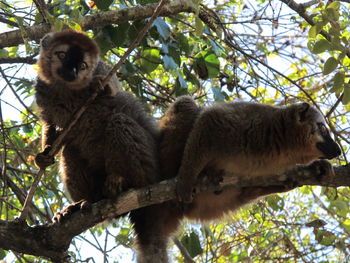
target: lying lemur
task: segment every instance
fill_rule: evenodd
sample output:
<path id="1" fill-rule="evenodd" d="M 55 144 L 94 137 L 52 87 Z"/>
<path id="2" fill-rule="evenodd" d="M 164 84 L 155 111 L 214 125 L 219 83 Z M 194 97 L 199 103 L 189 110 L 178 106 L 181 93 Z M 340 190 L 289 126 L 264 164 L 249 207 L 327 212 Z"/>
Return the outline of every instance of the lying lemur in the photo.
<path id="1" fill-rule="evenodd" d="M 250 187 L 239 188 L 232 186 L 223 188 L 220 193 L 208 192 L 203 192 L 194 196 L 192 191 L 199 175 L 205 174 L 211 177 L 229 173 L 241 177 L 263 177 L 281 173 L 298 164 L 309 164 L 314 161 L 321 158 L 331 159 L 337 157 L 341 152 L 339 147 L 331 138 L 322 114 L 314 107 L 307 103 L 302 103 L 284 107 L 280 107 L 248 102 L 222 103 L 201 109 L 190 97 L 181 97 L 170 107 L 161 121 L 160 126 L 162 134 L 160 146 L 160 161 L 163 180 L 178 176 L 177 191 L 180 202 L 191 202 L 185 206 L 174 200 L 163 204 L 161 217 L 146 216 L 144 220 L 150 220 L 159 227 L 156 232 L 152 229 L 144 229 L 138 230 L 151 235 L 157 234 L 162 243 L 148 244 L 148 247 L 165 248 L 169 238 L 184 217 L 201 221 L 217 219 L 228 213 L 264 195 L 291 190 L 288 186 Z M 140 262 L 168 262 L 156 260 L 161 254 L 164 259 L 164 251 L 159 250 L 158 254 L 154 253 L 155 249 L 141 251 Z"/>

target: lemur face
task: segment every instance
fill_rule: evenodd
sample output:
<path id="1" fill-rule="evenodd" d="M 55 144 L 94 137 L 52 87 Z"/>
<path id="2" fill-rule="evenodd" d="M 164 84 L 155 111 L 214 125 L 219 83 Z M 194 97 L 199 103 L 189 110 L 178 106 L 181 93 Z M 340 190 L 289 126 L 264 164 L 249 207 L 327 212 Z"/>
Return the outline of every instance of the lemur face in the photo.
<path id="1" fill-rule="evenodd" d="M 97 58 L 92 57 L 86 52 L 84 52 L 82 48 L 77 45 L 70 45 L 62 44 L 64 45 L 59 45 L 52 50 L 51 65 L 51 70 L 53 77 L 62 80 L 60 81 L 66 82 L 68 86 L 74 87 L 76 83 L 77 84 L 91 79 L 93 71 L 96 66 Z"/>
<path id="2" fill-rule="evenodd" d="M 91 80 L 99 59 L 98 49 L 93 40 L 81 33 L 73 31 L 63 31 L 59 33 L 51 33 L 46 35 L 41 42 L 41 49 L 39 61 L 40 70 L 39 73 L 40 77 L 45 81 L 51 83 L 58 81 L 63 82 L 67 88 L 78 89 L 88 86 L 87 85 Z"/>
<path id="3" fill-rule="evenodd" d="M 313 148 L 315 152 L 316 157 L 323 159 L 333 159 L 341 154 L 341 150 L 338 144 L 331 138 L 329 130 L 327 129 L 327 125 L 325 120 L 322 114 L 313 106 L 306 103 L 300 105 L 306 109 L 301 113 L 303 120 L 300 122 L 303 122 L 307 129 L 307 133 L 306 131 L 305 136 L 313 145 L 312 149 Z"/>

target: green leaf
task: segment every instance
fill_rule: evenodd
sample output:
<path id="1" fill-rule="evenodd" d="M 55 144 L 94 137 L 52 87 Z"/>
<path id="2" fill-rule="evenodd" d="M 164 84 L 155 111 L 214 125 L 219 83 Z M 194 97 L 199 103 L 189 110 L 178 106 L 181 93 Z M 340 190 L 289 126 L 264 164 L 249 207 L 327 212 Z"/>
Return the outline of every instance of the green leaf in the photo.
<path id="1" fill-rule="evenodd" d="M 108 52 L 108 50 L 112 48 L 112 45 L 111 40 L 108 35 L 107 31 L 105 29 L 101 29 L 97 34 L 96 33 L 94 39 L 98 45 L 99 46 L 101 55 L 103 55 Z"/>
<path id="2" fill-rule="evenodd" d="M 315 38 L 317 35 L 319 31 L 318 30 L 316 25 L 312 26 L 309 30 L 308 35 L 309 38 Z"/>
<path id="3" fill-rule="evenodd" d="M 345 217 L 347 214 L 349 210 L 348 202 L 347 204 L 345 201 L 337 199 L 337 200 L 331 202 L 331 204 L 335 209 L 337 213 L 338 214 Z"/>
<path id="4" fill-rule="evenodd" d="M 187 90 L 187 86 L 188 87 L 187 83 L 183 78 L 181 73 L 179 72 L 181 71 L 177 71 L 178 79 L 179 82 L 181 87 L 182 88 Z"/>
<path id="5" fill-rule="evenodd" d="M 214 78 L 219 74 L 220 70 L 220 63 L 218 58 L 215 54 L 215 53 L 210 50 L 206 50 L 199 53 L 195 56 L 196 59 L 194 64 L 194 68 L 195 70 L 198 74 L 201 79 Z"/>
<path id="6" fill-rule="evenodd" d="M 331 92 L 337 93 L 339 94 L 343 89 L 345 81 L 345 76 L 343 72 L 338 72 L 334 75 L 333 82 L 333 89 L 332 87 Z"/>
<path id="7" fill-rule="evenodd" d="M 198 88 L 200 87 L 200 83 L 198 79 L 195 75 L 191 73 L 189 69 L 188 69 L 186 65 L 185 64 L 183 68 L 184 72 L 185 76 L 186 76 L 186 80 L 190 82 Z"/>
<path id="8" fill-rule="evenodd" d="M 169 71 L 178 67 L 178 66 L 175 62 L 173 58 L 167 55 L 164 55 L 163 57 L 164 67 Z"/>
<path id="9" fill-rule="evenodd" d="M 121 46 L 126 42 L 128 34 L 128 31 L 130 27 L 130 24 L 127 22 L 120 24 L 116 27 L 109 25 L 105 27 L 104 28 L 104 29 L 109 36 L 110 39 L 116 47 L 120 47 Z"/>
<path id="10" fill-rule="evenodd" d="M 180 50 L 184 51 L 186 55 L 189 55 L 191 52 L 192 51 L 188 41 L 188 38 L 183 35 L 184 34 L 179 33 L 177 35 L 176 33 L 176 38 L 178 41 L 179 46 Z"/>
<path id="11" fill-rule="evenodd" d="M 323 70 L 323 74 L 326 75 L 332 72 L 337 68 L 338 64 L 338 60 L 333 57 L 329 57 L 325 63 L 324 66 Z"/>
<path id="12" fill-rule="evenodd" d="M 208 70 L 206 66 L 205 60 L 204 59 L 201 55 L 197 55 L 193 65 L 196 72 L 201 79 L 207 79 L 208 77 Z"/>
<path id="13" fill-rule="evenodd" d="M 181 64 L 181 60 L 180 53 L 178 49 L 179 48 L 175 48 L 171 46 L 170 46 L 168 51 L 168 55 L 172 57 L 174 60 L 176 64 L 180 66 Z"/>
<path id="14" fill-rule="evenodd" d="M 157 49 L 145 49 L 142 53 L 141 55 L 140 64 L 142 71 L 143 71 L 148 74 L 149 74 L 157 68 L 161 62 L 160 53 L 161 52 Z"/>
<path id="15" fill-rule="evenodd" d="M 208 52 L 204 57 L 205 63 L 208 70 L 208 76 L 209 78 L 213 78 L 217 77 L 217 76 L 220 72 L 220 63 L 218 57 L 214 54 L 216 53 L 210 53 Z"/>
<path id="16" fill-rule="evenodd" d="M 334 21 L 338 21 L 339 19 L 339 12 L 336 10 L 332 8 L 327 8 L 325 11 L 325 15 L 326 15 L 328 20 Z M 336 25 L 332 25 L 333 28 Z"/>
<path id="17" fill-rule="evenodd" d="M 5 49 L 0 49 L 0 58 L 7 58 L 9 56 L 9 52 Z"/>
<path id="18" fill-rule="evenodd" d="M 67 20 L 67 25 L 71 28 L 76 31 L 82 31 L 82 29 L 80 25 L 80 24 L 75 21 L 71 20 L 69 20 L 68 22 Z"/>
<path id="19" fill-rule="evenodd" d="M 328 246 L 333 245 L 334 242 L 337 238 L 332 232 L 324 230 L 320 230 L 316 229 L 314 231 L 316 239 L 321 245 Z"/>
<path id="20" fill-rule="evenodd" d="M 99 9 L 105 11 L 109 9 L 109 7 L 113 2 L 113 0 L 96 0 L 94 1 L 96 5 L 98 8 Z"/>
<path id="21" fill-rule="evenodd" d="M 346 85 L 344 89 L 344 93 L 342 101 L 345 105 L 350 103 L 350 86 L 348 85 Z"/>
<path id="22" fill-rule="evenodd" d="M 339 10 L 340 6 L 340 2 L 339 1 L 335 1 L 333 2 L 327 6 L 327 8 L 331 8 L 337 10 Z"/>
<path id="23" fill-rule="evenodd" d="M 221 89 L 218 87 L 212 86 L 211 88 L 214 96 L 214 100 L 217 101 L 222 101 L 226 98 L 225 97 L 221 92 Z"/>
<path id="24" fill-rule="evenodd" d="M 31 133 L 33 130 L 32 126 L 29 124 L 25 124 L 27 125 L 23 125 L 22 130 L 23 128 L 23 132 L 27 133 Z"/>
<path id="25" fill-rule="evenodd" d="M 54 21 L 53 28 L 54 26 L 54 31 L 58 32 L 62 30 L 64 26 L 64 22 L 59 19 L 55 19 Z"/>
<path id="26" fill-rule="evenodd" d="M 70 14 L 70 18 L 71 18 L 78 22 L 82 22 L 80 21 L 84 18 L 83 17 L 80 12 L 80 9 L 73 9 Z"/>
<path id="27" fill-rule="evenodd" d="M 275 211 L 282 211 L 284 208 L 284 202 L 283 198 L 282 198 L 277 195 L 266 196 L 266 201 L 267 201 L 269 206 Z"/>
<path id="28" fill-rule="evenodd" d="M 198 37 L 202 37 L 202 36 L 204 29 L 204 25 L 201 19 L 197 16 L 195 18 L 195 35 Z"/>
<path id="29" fill-rule="evenodd" d="M 181 240 L 181 242 L 185 247 L 189 253 L 192 258 L 193 258 L 202 253 L 203 252 L 203 248 L 202 250 L 200 242 L 198 235 L 194 232 L 192 231 L 189 236 L 188 234 L 183 236 Z"/>
<path id="30" fill-rule="evenodd" d="M 330 42 L 325 39 L 321 39 L 317 41 L 314 44 L 312 51 L 312 53 L 317 54 L 321 53 L 327 50 L 330 50 L 332 46 Z"/>
<path id="31" fill-rule="evenodd" d="M 188 87 L 187 83 L 184 79 L 181 72 L 178 70 L 176 70 L 177 76 L 174 87 L 174 93 L 176 97 L 177 97 L 189 94 L 188 93 Z"/>
<path id="32" fill-rule="evenodd" d="M 143 18 L 142 20 L 138 20 L 133 22 L 130 26 L 130 30 L 129 28 L 128 33 L 130 41 L 132 41 L 137 37 L 138 33 L 142 30 L 146 23 L 146 22 Z M 141 41 L 140 46 L 144 46 L 147 45 L 146 37 Z"/>
<path id="33" fill-rule="evenodd" d="M 1 249 L 0 250 L 0 260 L 4 259 L 6 257 L 7 253 L 5 250 Z"/>
<path id="34" fill-rule="evenodd" d="M 170 31 L 169 27 L 165 21 L 164 20 L 164 19 L 158 17 L 154 22 L 155 27 L 156 25 L 157 30 L 163 39 L 166 40 L 168 39 L 170 35 Z"/>

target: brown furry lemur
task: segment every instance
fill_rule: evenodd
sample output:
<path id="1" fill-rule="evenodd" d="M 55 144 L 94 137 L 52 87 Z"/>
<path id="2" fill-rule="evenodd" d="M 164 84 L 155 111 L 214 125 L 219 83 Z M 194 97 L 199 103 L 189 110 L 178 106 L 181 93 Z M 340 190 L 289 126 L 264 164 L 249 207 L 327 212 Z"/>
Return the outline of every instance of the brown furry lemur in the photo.
<path id="1" fill-rule="evenodd" d="M 167 111 L 160 124 L 162 135 L 160 147 L 160 160 L 163 179 L 167 179 L 178 175 L 177 192 L 180 201 L 192 203 L 184 205 L 174 200 L 163 204 L 161 217 L 144 217 L 160 227 L 157 232 L 146 229 L 141 230 L 146 235 L 152 235 L 156 232 L 161 243 L 149 244 L 149 247 L 166 247 L 169 238 L 184 217 L 191 219 L 204 221 L 216 219 L 262 196 L 293 189 L 287 186 L 251 187 L 238 188 L 233 186 L 225 187 L 220 193 L 204 192 L 195 195 L 192 202 L 192 190 L 199 175 L 220 176 L 227 173 L 242 177 L 262 177 L 281 173 L 298 164 L 309 164 L 318 159 L 331 159 L 337 157 L 341 152 L 340 148 L 331 138 L 322 115 L 316 108 L 307 103 L 302 103 L 284 107 L 275 107 L 263 104 L 243 102 L 218 104 L 205 108 L 201 108 L 189 97 L 180 97 Z M 148 251 L 142 251 L 141 262 L 157 262 L 158 255 L 152 249 Z M 159 252 L 160 256 L 164 254 L 163 250 Z"/>
<path id="2" fill-rule="evenodd" d="M 139 101 L 129 93 L 123 91 L 111 92 L 115 84 L 110 82 L 108 86 L 108 94 L 102 93 L 92 102 L 65 138 L 60 158 L 60 164 L 63 182 L 75 204 L 69 206 L 60 213 L 55 214 L 54 220 L 61 221 L 68 214 L 87 205 L 105 198 L 113 198 L 126 189 L 141 187 L 159 181 L 158 151 L 159 131 L 152 117 L 147 114 Z M 104 77 L 109 71 L 103 70 L 99 58 L 99 52 L 96 43 L 84 34 L 72 31 L 47 34 L 41 41 L 41 50 L 38 64 L 40 68 L 36 86 L 36 101 L 40 109 L 43 126 L 43 152 L 37 155 L 36 162 L 39 167 L 44 168 L 53 162 L 53 158 L 47 155 L 53 142 L 70 121 L 73 115 L 84 103 L 90 96 L 92 91 L 98 84 L 94 79 Z M 135 227 L 139 246 L 150 243 L 158 243 L 157 234 L 147 236 L 137 230 L 155 228 L 153 222 L 143 222 L 143 215 L 147 213 L 157 217 L 157 213 L 162 213 L 161 209 L 153 209 L 157 206 L 146 207 L 131 212 L 130 217 Z M 160 257 L 157 262 L 164 262 Z"/>
<path id="3" fill-rule="evenodd" d="M 139 187 L 159 181 L 158 158 L 160 159 L 163 179 L 175 177 L 179 171 L 178 194 L 182 201 L 189 201 L 192 197 L 192 188 L 199 173 L 219 176 L 223 173 L 233 173 L 239 176 L 262 176 L 283 171 L 296 164 L 305 164 L 321 157 L 332 158 L 340 154 L 339 148 L 330 137 L 321 114 L 309 104 L 299 104 L 283 108 L 251 103 L 235 103 L 219 104 L 202 110 L 188 97 L 181 98 L 171 106 L 161 123 L 162 135 L 159 158 L 157 152 L 157 144 L 159 140 L 159 132 L 152 119 L 146 114 L 138 101 L 128 93 L 120 91 L 113 92 L 113 84 L 109 85 L 107 94 L 100 94 L 86 111 L 65 140 L 60 160 L 63 180 L 73 200 L 77 203 L 56 216 L 56 220 L 61 220 L 64 215 L 86 203 L 116 196 L 122 191 L 131 187 Z M 39 167 L 45 167 L 53 161 L 47 154 L 53 141 L 69 122 L 74 112 L 79 109 L 96 85 L 95 78 L 103 77 L 108 72 L 95 70 L 99 63 L 97 45 L 86 36 L 76 32 L 66 31 L 48 35 L 42 40 L 39 62 L 40 70 L 36 88 L 36 99 L 42 115 L 44 136 L 43 140 L 44 152 L 37 156 L 36 161 Z M 183 208 L 176 200 L 134 211 L 130 215 L 138 240 L 139 252 L 138 261 L 144 263 L 167 263 L 166 247 L 169 236 L 175 231 L 182 217 L 203 220 L 214 219 L 260 196 L 285 190 L 279 186 L 265 187 L 225 188 L 218 194 L 208 192 L 197 195 L 192 203 Z"/>

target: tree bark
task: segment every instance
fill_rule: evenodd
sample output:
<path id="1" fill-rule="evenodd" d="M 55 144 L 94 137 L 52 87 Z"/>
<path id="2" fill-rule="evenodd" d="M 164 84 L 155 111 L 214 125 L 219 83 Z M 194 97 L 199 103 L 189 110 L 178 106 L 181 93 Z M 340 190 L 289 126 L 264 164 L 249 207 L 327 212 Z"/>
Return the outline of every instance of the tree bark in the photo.
<path id="1" fill-rule="evenodd" d="M 103 200 L 93 204 L 90 209 L 79 211 L 74 213 L 62 223 L 57 223 L 45 225 L 40 225 L 31 227 L 24 223 L 20 223 L 16 221 L 8 221 L 0 220 L 0 248 L 33 255 L 48 258 L 56 262 L 62 262 L 67 256 L 67 250 L 73 237 L 81 233 L 95 225 L 109 218 L 115 218 L 129 211 L 154 204 L 164 202 L 176 198 L 175 187 L 176 182 L 174 178 L 163 182 L 136 190 L 131 190 L 122 194 L 115 200 Z M 333 167 L 335 176 L 327 181 L 323 180 L 324 176 L 328 174 L 327 166 L 324 161 L 320 161 L 308 166 L 299 166 L 280 175 L 272 175 L 268 177 L 260 178 L 245 178 L 239 179 L 234 175 L 225 175 L 220 187 L 232 185 L 236 187 L 257 186 L 282 185 L 290 186 L 291 182 L 294 186 L 311 185 L 317 185 L 335 187 L 346 186 L 350 186 L 350 165 Z M 197 192 L 217 190 L 218 185 L 212 185 L 203 179 L 196 187 Z"/>
<path id="2" fill-rule="evenodd" d="M 101 12 L 93 15 L 85 16 L 80 23 L 84 31 L 87 30 L 108 25 L 121 23 L 128 21 L 133 21 L 146 18 L 151 17 L 157 5 L 158 4 L 150 4 L 143 6 L 138 6 L 117 10 Z M 11 31 L 0 34 L 0 48 L 15 46 L 24 43 L 23 39 L 39 41 L 46 33 L 50 32 L 51 28 L 49 24 L 41 24 L 28 27 L 26 27 L 24 31 L 16 30 Z M 162 10 L 159 16 L 169 16 L 177 14 L 181 12 L 195 12 L 194 4 L 189 0 L 175 0 L 169 2 L 162 7 Z"/>

